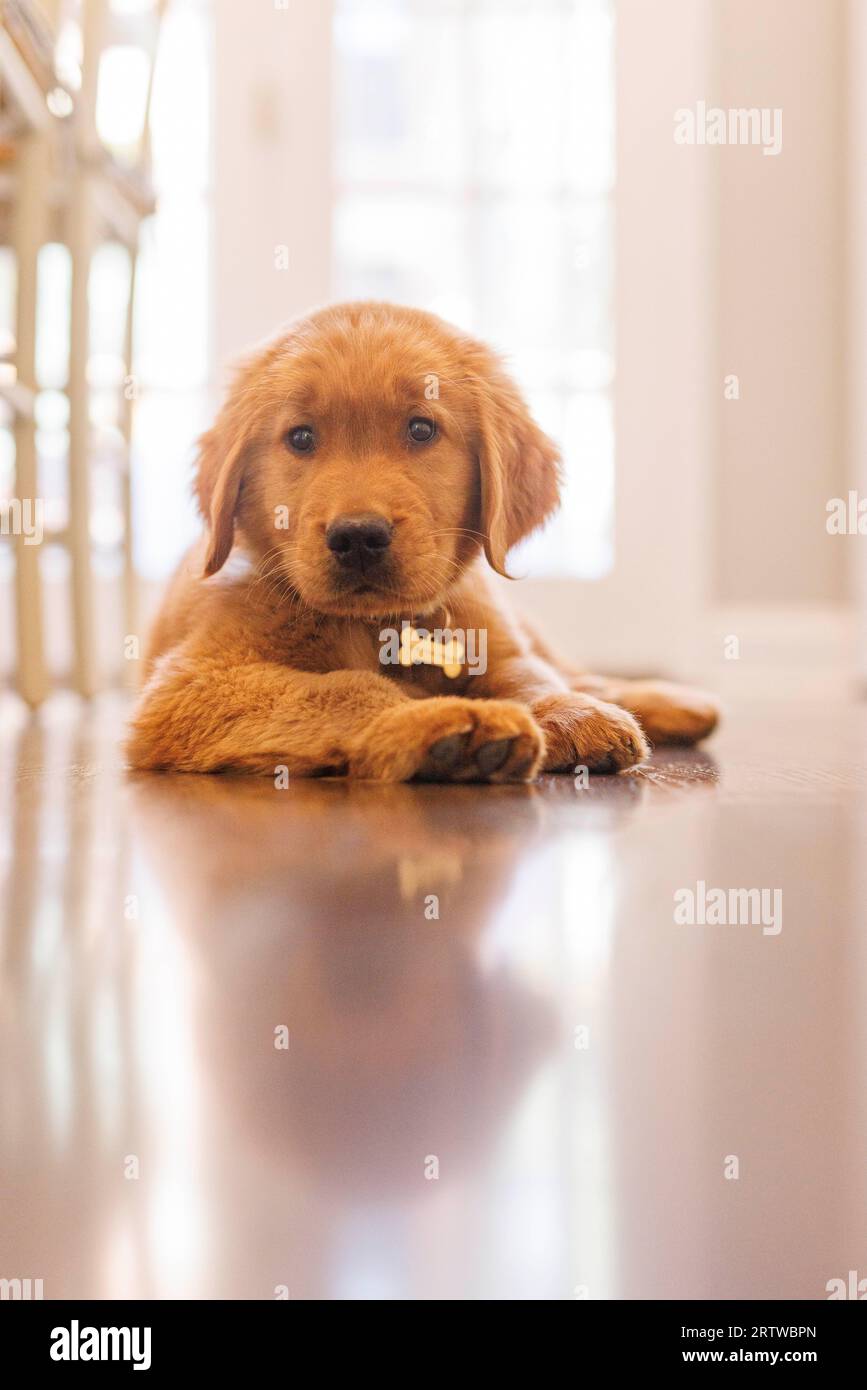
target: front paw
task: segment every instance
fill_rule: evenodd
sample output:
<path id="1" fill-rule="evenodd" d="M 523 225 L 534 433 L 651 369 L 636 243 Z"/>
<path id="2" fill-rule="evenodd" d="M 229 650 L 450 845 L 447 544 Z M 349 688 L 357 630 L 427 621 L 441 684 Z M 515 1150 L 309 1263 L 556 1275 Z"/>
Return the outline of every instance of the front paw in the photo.
<path id="1" fill-rule="evenodd" d="M 595 772 L 616 772 L 643 762 L 649 755 L 649 746 L 637 721 L 625 710 L 586 694 L 571 692 L 543 697 L 533 703 L 532 710 L 545 735 L 546 752 L 543 770 L 551 772 L 570 770 L 582 765 Z"/>
<path id="2" fill-rule="evenodd" d="M 455 782 L 523 782 L 532 780 L 541 766 L 545 746 L 542 733 L 527 707 L 511 701 L 439 697 L 400 705 L 381 714 L 372 722 L 349 761 L 349 776 L 385 781 L 406 781 L 412 779 Z"/>

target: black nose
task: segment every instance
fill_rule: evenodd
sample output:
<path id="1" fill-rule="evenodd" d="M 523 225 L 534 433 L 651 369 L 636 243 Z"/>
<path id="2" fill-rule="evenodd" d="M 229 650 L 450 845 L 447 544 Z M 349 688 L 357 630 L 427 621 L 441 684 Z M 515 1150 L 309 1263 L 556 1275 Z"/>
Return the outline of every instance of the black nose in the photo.
<path id="1" fill-rule="evenodd" d="M 326 543 L 339 563 L 349 568 L 364 568 L 380 560 L 390 546 L 393 529 L 393 525 L 383 517 L 373 514 L 338 517 L 330 523 L 325 534 Z"/>

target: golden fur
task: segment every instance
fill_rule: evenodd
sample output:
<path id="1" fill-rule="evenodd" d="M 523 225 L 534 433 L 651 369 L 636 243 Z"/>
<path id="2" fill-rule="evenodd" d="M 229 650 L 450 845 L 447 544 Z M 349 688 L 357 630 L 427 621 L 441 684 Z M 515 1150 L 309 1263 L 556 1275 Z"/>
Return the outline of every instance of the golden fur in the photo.
<path id="1" fill-rule="evenodd" d="M 549 517 L 558 502 L 558 450 L 535 423 L 499 360 L 484 345 L 428 314 L 385 304 L 359 303 L 327 308 L 293 324 L 243 364 L 213 428 L 201 439 L 196 491 L 208 532 L 181 564 L 158 615 L 146 659 L 146 684 L 133 720 L 128 750 L 132 766 L 153 769 L 269 772 L 285 767 L 292 776 L 335 774 L 379 780 L 526 781 L 542 770 L 622 770 L 645 759 L 651 742 L 693 742 L 709 733 L 718 719 L 714 701 L 706 695 L 657 682 L 624 682 L 583 675 L 563 665 L 494 598 L 484 578 L 482 553 L 492 568 L 504 574 L 508 551 Z M 436 666 L 382 665 L 380 632 L 407 619 L 428 628 L 487 632 L 487 670 L 450 679 Z M 325 542 L 333 523 L 371 514 L 386 521 L 392 536 L 374 574 L 345 571 Z M 434 420 L 435 439 L 419 444 L 406 433 L 410 419 Z M 314 451 L 298 454 L 288 441 L 301 426 L 315 430 Z"/>

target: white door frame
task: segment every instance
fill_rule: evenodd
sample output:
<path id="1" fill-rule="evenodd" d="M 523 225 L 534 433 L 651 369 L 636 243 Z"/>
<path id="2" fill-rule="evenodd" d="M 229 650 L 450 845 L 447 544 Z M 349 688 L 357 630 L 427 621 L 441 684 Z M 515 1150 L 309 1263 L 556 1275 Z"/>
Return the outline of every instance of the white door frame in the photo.
<path id="1" fill-rule="evenodd" d="M 214 378 L 218 386 L 223 384 L 227 366 L 252 345 L 273 333 L 283 322 L 328 299 L 331 285 L 332 167 L 331 100 L 333 33 L 332 0 L 301 4 L 239 4 L 237 0 L 214 0 L 214 114 L 212 160 L 213 214 L 212 238 Z"/>

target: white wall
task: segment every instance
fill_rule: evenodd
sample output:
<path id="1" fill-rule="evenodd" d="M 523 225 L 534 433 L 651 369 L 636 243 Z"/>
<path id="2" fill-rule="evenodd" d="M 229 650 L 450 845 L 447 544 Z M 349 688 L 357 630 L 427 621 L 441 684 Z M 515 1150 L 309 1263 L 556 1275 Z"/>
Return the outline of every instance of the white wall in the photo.
<path id="1" fill-rule="evenodd" d="M 330 76 L 332 8 L 330 0 L 279 5 L 270 0 L 256 4 L 214 0 L 215 41 L 214 209 L 214 361 L 218 378 L 241 350 L 269 335 L 287 319 L 329 298 L 331 267 L 331 93 Z M 288 249 L 288 269 L 275 268 L 276 247 Z"/>
<path id="2" fill-rule="evenodd" d="M 739 602 L 840 601 L 847 591 L 844 545 L 825 531 L 827 499 L 844 494 L 847 483 L 844 438 L 846 404 L 845 225 L 846 138 L 845 115 L 845 0 L 716 0 L 714 42 L 715 83 L 709 99 L 723 107 L 782 108 L 783 149 L 779 155 L 765 157 L 757 147 L 735 146 L 706 151 L 716 164 L 718 183 L 718 351 L 719 449 L 717 467 L 714 587 L 720 599 Z M 739 375 L 741 399 L 722 402 L 721 376 L 727 372 Z"/>

